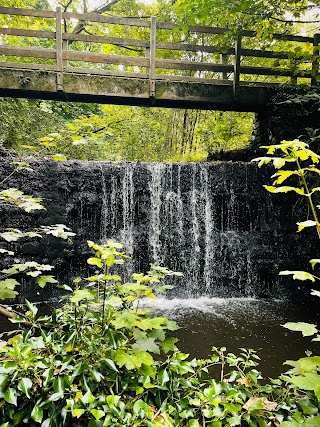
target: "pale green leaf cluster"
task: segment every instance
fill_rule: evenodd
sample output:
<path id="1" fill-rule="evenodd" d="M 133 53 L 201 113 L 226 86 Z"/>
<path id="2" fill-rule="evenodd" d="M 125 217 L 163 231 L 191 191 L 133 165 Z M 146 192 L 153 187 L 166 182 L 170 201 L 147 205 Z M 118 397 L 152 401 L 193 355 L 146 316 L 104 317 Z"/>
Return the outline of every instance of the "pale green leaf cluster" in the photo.
<path id="1" fill-rule="evenodd" d="M 29 195 L 26 195 L 21 191 L 15 188 L 10 188 L 0 192 L 0 200 L 15 205 L 20 208 L 26 211 L 26 212 L 30 212 L 34 210 L 45 210 L 44 206 L 41 204 L 42 200 L 41 198 L 35 198 Z"/>

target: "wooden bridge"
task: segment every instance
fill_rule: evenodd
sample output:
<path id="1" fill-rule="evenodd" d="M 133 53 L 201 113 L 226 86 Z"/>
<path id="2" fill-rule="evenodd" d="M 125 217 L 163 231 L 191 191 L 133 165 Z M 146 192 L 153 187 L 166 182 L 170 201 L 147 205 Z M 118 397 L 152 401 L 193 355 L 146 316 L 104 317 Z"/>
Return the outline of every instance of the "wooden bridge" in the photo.
<path id="1" fill-rule="evenodd" d="M 259 111 L 264 108 L 271 94 L 283 86 L 302 85 L 317 85 L 319 70 L 319 34 L 311 37 L 274 33 L 272 41 L 267 49 L 254 32 L 243 30 L 234 37 L 234 43 L 230 45 L 232 37 L 229 29 L 203 26 L 191 26 L 183 28 L 171 23 L 158 22 L 154 16 L 149 19 L 122 18 L 98 14 L 63 12 L 61 8 L 51 11 L 10 8 L 0 6 L 0 62 L 0 97 L 20 97 L 59 100 L 151 106 L 212 109 L 246 111 Z M 129 34 L 130 38 L 115 36 L 114 28 L 123 35 Z M 221 36 L 225 36 L 222 47 Z"/>

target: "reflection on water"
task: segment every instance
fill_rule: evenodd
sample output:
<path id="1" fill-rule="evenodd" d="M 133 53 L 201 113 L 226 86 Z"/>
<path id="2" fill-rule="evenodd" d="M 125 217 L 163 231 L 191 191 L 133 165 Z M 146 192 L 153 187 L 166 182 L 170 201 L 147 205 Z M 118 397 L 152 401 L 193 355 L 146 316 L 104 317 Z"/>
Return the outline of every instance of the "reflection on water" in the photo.
<path id="1" fill-rule="evenodd" d="M 292 332 L 280 326 L 289 321 L 297 322 L 302 321 L 320 325 L 319 303 L 313 302 L 302 302 L 295 304 L 289 301 L 271 300 L 260 300 L 249 298 L 229 298 L 171 299 L 157 298 L 159 299 L 143 301 L 143 305 L 153 308 L 160 314 L 177 321 L 181 329 L 174 333 L 179 339 L 178 345 L 181 351 L 189 353 L 191 357 L 209 357 L 212 346 L 220 347 L 225 345 L 228 351 L 238 354 L 240 347 L 252 348 L 257 351 L 261 359 L 260 368 L 265 378 L 270 376 L 274 377 L 287 370 L 283 363 L 287 358 L 292 360 L 304 356 L 307 350 L 320 354 L 320 343 L 312 343 L 310 337 L 303 337 L 299 332 Z M 14 329 L 18 326 L 10 323 L 5 317 L 0 315 L 0 332 Z M 43 313 L 49 311 L 52 307 L 42 306 L 39 311 Z"/>
<path id="2" fill-rule="evenodd" d="M 179 348 L 193 357 L 207 357 L 210 353 L 212 346 L 218 347 L 226 346 L 228 351 L 238 354 L 240 347 L 252 348 L 256 350 L 261 359 L 260 368 L 264 376 L 277 376 L 288 369 L 282 363 L 288 359 L 292 360 L 304 356 L 307 350 L 320 353 L 320 344 L 311 342 L 311 337 L 303 337 L 299 332 L 292 332 L 280 326 L 289 321 L 296 322 L 300 321 L 314 323 L 320 325 L 320 314 L 317 308 L 318 304 L 311 302 L 295 304 L 289 301 L 271 300 L 260 300 L 248 298 L 236 298 L 224 299 L 220 298 L 180 299 L 167 300 L 160 298 L 147 303 L 166 316 L 177 321 L 181 329 L 174 334 L 179 338 Z"/>

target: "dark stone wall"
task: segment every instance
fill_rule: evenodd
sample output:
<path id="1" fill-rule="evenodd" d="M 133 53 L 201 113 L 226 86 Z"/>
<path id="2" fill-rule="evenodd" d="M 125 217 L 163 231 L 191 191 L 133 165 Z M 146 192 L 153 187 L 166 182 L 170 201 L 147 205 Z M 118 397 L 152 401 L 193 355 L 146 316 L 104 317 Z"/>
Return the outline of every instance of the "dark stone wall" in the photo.
<path id="1" fill-rule="evenodd" d="M 52 238 L 31 240 L 15 246 L 16 257 L 35 260 L 54 265 L 56 274 L 62 283 L 68 283 L 75 277 L 88 274 L 89 270 L 85 260 L 90 253 L 85 240 L 101 242 L 108 238 L 113 238 L 123 243 L 131 258 L 128 268 L 123 272 L 127 280 L 131 271 L 147 271 L 151 261 L 185 273 L 184 278 L 169 280 L 175 287 L 170 293 L 171 297 L 198 297 L 203 296 L 300 298 L 309 294 L 309 287 L 286 277 L 278 277 L 278 271 L 285 269 L 307 269 L 309 259 L 318 257 L 319 243 L 313 230 L 306 230 L 304 234 L 296 232 L 296 221 L 308 219 L 307 208 L 304 200 L 288 195 L 275 196 L 266 192 L 261 185 L 270 181 L 271 170 L 259 170 L 255 164 L 238 162 L 221 162 L 198 164 L 165 164 L 82 162 L 74 161 L 59 163 L 48 160 L 30 160 L 33 172 L 21 171 L 6 182 L 6 187 L 16 187 L 29 194 L 43 197 L 46 211 L 27 214 L 9 206 L 1 206 L 0 216 L 1 228 L 12 227 L 24 229 L 45 224 L 64 223 L 77 234 L 73 244 Z M 20 292 L 32 300 L 50 300 L 58 297 L 59 291 L 55 285 L 42 289 L 25 282 Z M 9 159 L 3 159 L 0 165 L 0 180 L 12 170 Z M 2 266 L 9 260 L 2 258 Z"/>
<path id="2" fill-rule="evenodd" d="M 312 143 L 309 129 L 320 129 L 320 99 L 318 93 L 305 89 L 294 89 L 284 88 L 282 91 L 278 90 L 270 99 L 265 109 L 256 114 L 255 126 L 253 134 L 253 139 L 251 148 L 257 151 L 259 146 L 278 143 L 283 140 L 291 140 L 299 138 L 305 142 Z M 319 137 L 317 143 L 319 146 Z"/>

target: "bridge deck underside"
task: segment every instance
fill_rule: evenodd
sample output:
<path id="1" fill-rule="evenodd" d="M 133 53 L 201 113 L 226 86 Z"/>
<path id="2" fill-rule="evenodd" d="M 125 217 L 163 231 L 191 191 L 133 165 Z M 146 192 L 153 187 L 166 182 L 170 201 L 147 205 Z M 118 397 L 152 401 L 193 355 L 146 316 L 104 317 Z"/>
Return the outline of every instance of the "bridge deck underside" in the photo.
<path id="1" fill-rule="evenodd" d="M 64 73 L 63 78 L 62 90 L 57 90 L 57 73 L 50 71 L 28 70 L 0 69 L 0 97 L 12 97 L 46 99 L 65 101 L 84 102 L 125 105 L 148 106 L 172 108 L 190 108 L 209 109 L 227 111 L 246 111 L 257 112 L 264 109 L 271 95 L 277 89 L 266 86 L 243 85 L 238 87 L 235 95 L 232 85 L 204 82 L 177 81 L 160 79 L 155 82 L 155 97 L 150 96 L 150 83 L 148 78 L 133 78 L 86 74 Z"/>

